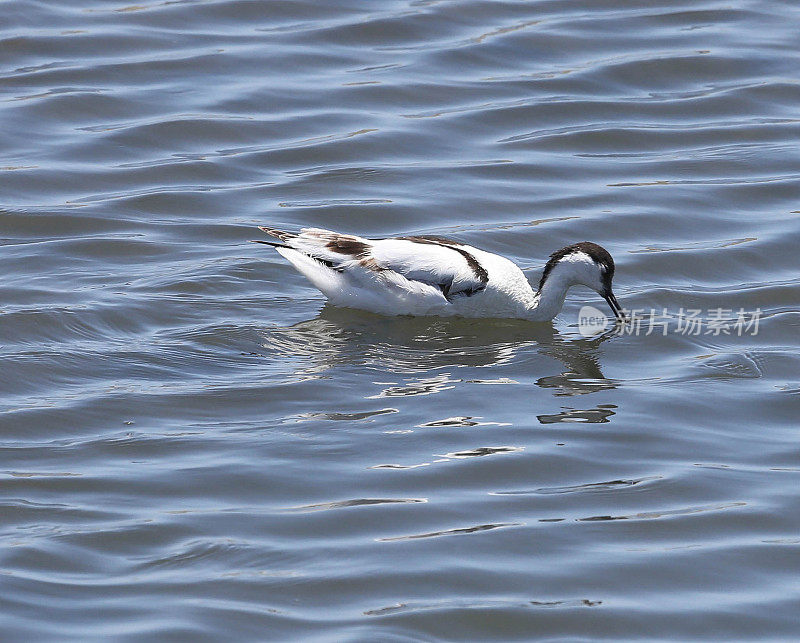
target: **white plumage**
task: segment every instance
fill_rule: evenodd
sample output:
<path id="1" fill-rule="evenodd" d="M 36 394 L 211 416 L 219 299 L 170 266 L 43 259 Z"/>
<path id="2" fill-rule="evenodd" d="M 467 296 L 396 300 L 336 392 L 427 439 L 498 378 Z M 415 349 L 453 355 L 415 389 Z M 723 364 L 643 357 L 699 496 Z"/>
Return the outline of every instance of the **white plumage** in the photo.
<path id="1" fill-rule="evenodd" d="M 566 247 L 550 256 L 538 292 L 534 291 L 518 266 L 504 257 L 452 240 L 430 236 L 372 239 L 314 228 L 305 228 L 298 234 L 265 227 L 259 228 L 283 242 L 258 241 L 272 246 L 335 305 L 363 309 L 388 315 L 421 315 L 518 318 L 540 321 L 552 319 L 560 311 L 569 286 L 585 285 L 600 293 L 619 316 L 620 310 L 611 291 L 614 264 L 609 254 L 597 244 L 585 242 Z"/>

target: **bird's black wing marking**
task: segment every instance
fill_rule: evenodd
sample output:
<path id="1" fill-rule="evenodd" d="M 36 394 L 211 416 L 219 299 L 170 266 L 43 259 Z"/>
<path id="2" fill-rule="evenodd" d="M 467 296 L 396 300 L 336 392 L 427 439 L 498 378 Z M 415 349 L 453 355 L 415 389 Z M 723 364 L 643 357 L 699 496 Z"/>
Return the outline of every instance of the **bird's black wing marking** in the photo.
<path id="1" fill-rule="evenodd" d="M 398 239 L 441 246 L 459 253 L 465 260 L 479 283 L 477 286 L 469 286 L 457 291 L 452 291 L 453 281 L 435 284 L 441 289 L 446 299 L 450 301 L 457 297 L 463 296 L 470 297 L 484 290 L 489 280 L 488 272 L 472 254 L 460 246 L 465 245 L 460 242 L 436 235 L 398 237 Z"/>

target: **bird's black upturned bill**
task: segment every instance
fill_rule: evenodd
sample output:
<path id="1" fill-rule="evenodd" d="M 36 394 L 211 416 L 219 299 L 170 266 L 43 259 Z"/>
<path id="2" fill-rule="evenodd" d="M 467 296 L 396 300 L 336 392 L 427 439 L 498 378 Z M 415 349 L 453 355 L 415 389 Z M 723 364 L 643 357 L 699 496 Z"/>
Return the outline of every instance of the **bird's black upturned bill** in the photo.
<path id="1" fill-rule="evenodd" d="M 622 308 L 613 293 L 614 292 L 610 292 L 604 296 L 604 298 L 611 308 L 614 314 L 618 320 L 623 321 L 626 319 Z"/>

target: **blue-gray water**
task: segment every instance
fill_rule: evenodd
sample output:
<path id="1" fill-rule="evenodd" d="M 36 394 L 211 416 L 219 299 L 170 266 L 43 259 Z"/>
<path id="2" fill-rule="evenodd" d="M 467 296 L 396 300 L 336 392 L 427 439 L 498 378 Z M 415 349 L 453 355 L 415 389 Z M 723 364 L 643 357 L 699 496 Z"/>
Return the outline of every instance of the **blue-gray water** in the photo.
<path id="1" fill-rule="evenodd" d="M 800 7 L 789 0 L 311 1 L 47 2 L 12 0 L 2 3 L 0 86 L 0 624 L 3 640 L 275 640 L 360 641 L 586 639 L 792 639 L 800 636 L 800 236 Z M 376 236 L 441 233 L 514 258 L 535 282 L 550 251 L 586 239 L 607 247 L 617 260 L 616 294 L 626 308 L 762 310 L 758 333 L 677 333 L 583 338 L 576 324 L 581 304 L 605 305 L 595 294 L 575 289 L 554 324 L 382 317 L 324 306 L 324 299 L 269 248 L 248 243 L 257 225 L 326 227 Z"/>

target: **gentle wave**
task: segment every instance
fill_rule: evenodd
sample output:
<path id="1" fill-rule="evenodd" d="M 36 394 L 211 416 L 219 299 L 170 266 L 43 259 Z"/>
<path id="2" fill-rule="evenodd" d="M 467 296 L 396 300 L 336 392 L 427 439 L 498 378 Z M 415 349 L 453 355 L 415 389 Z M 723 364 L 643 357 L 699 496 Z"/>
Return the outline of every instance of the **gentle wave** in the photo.
<path id="1" fill-rule="evenodd" d="M 650 638 L 792 639 L 797 634 L 797 420 L 800 403 L 796 242 L 798 231 L 797 7 L 790 3 L 456 2 L 432 0 L 325 3 L 306 0 L 52 4 L 12 0 L 0 33 L 4 162 L 0 166 L 0 426 L 2 430 L 4 635 L 10 640 L 111 638 L 422 640 L 635 638 L 646 621 Z M 582 304 L 605 307 L 598 295 L 576 288 L 556 323 L 383 317 L 332 307 L 272 250 L 249 243 L 258 225 L 327 227 L 371 235 L 442 233 L 511 257 L 535 283 L 551 251 L 585 238 L 606 246 L 616 259 L 615 292 L 627 310 L 667 312 L 667 333 L 582 338 L 576 320 Z M 678 332 L 677 314 L 686 309 L 761 311 L 758 334 Z"/>

